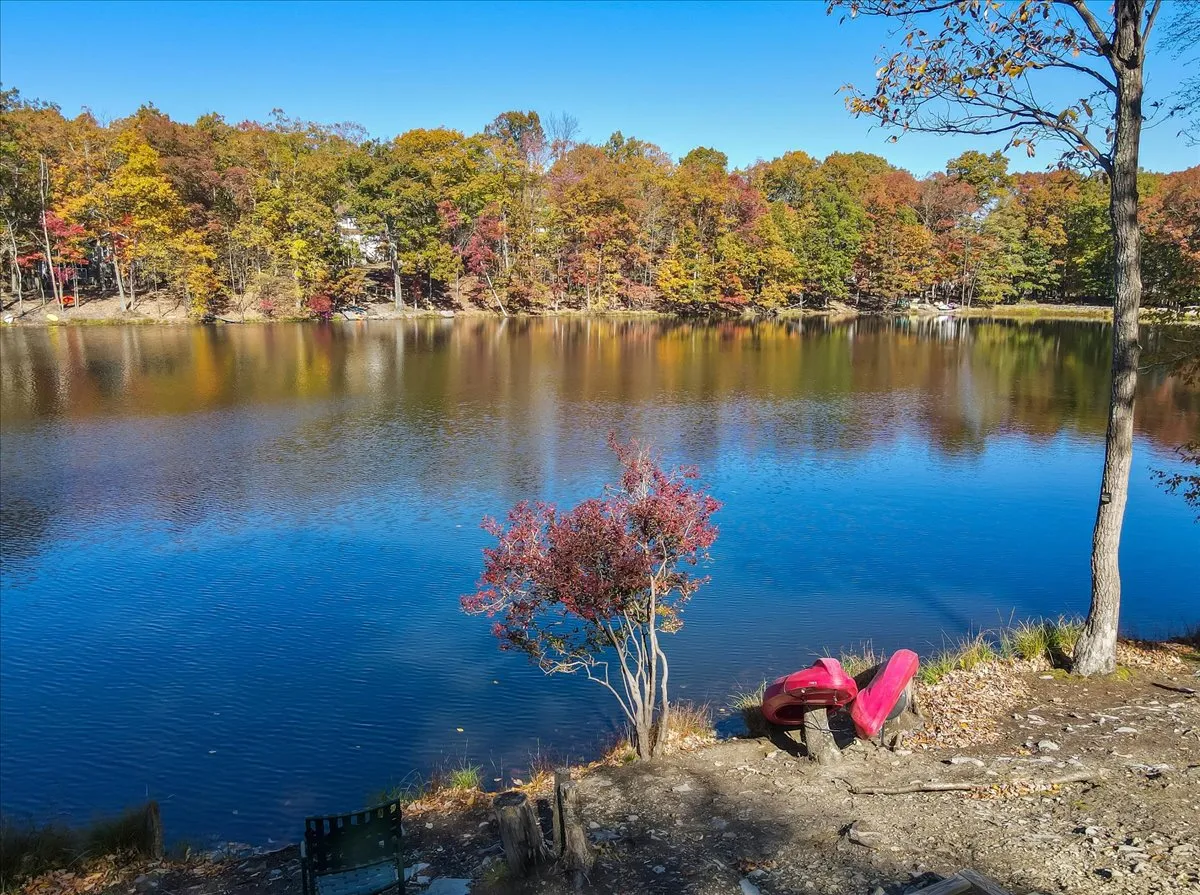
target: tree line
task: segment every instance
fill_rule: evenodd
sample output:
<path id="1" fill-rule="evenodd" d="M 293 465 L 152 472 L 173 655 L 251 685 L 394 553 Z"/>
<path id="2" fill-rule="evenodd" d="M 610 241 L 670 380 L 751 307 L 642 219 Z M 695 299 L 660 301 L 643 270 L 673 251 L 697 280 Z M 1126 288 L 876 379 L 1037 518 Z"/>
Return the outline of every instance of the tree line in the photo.
<path id="1" fill-rule="evenodd" d="M 616 133 L 600 145 L 579 141 L 572 118 L 506 111 L 476 135 L 440 128 L 411 130 L 391 140 L 370 139 L 358 125 L 320 125 L 275 114 L 267 122 L 228 123 L 215 113 L 181 124 L 150 105 L 105 125 L 88 112 L 67 119 L 57 106 L 0 93 L 0 200 L 4 229 L 0 254 L 11 301 L 75 303 L 85 294 L 117 295 L 126 309 L 147 293 L 167 294 L 196 314 L 252 309 L 267 316 L 328 313 L 334 306 L 387 298 L 400 307 L 481 307 L 508 314 L 519 311 L 656 309 L 685 312 L 816 307 L 835 299 L 871 308 L 914 297 L 967 304 L 1024 301 L 1111 303 L 1113 255 L 1106 174 L 1065 169 L 1012 174 L 1004 154 L 966 151 L 922 179 L 867 152 L 833 153 L 822 161 L 799 150 L 737 170 L 714 148 L 696 148 L 677 162 L 655 145 Z M 1144 282 L 1150 303 L 1188 305 L 1200 296 L 1200 170 L 1200 166 L 1169 174 L 1141 173 Z"/>

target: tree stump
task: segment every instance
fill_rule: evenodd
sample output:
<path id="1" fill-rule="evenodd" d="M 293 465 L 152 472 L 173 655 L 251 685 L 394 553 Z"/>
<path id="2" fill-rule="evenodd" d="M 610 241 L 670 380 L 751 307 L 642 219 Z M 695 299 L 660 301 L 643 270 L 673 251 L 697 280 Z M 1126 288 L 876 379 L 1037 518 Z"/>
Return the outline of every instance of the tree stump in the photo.
<path id="1" fill-rule="evenodd" d="M 822 765 L 838 762 L 843 758 L 829 725 L 828 709 L 821 707 L 815 707 L 803 712 L 804 741 L 810 759 Z"/>
<path id="2" fill-rule="evenodd" d="M 161 817 L 159 806 L 156 801 L 152 800 L 146 804 L 144 821 L 145 825 L 145 833 L 144 844 L 147 851 L 147 856 L 155 860 L 162 859 L 164 852 L 164 841 Z"/>
<path id="3" fill-rule="evenodd" d="M 515 875 L 527 875 L 546 855 L 546 847 L 534 807 L 525 794 L 517 791 L 510 791 L 501 794 L 495 798 L 493 805 L 499 829 L 501 841 L 509 868 Z"/>
<path id="4" fill-rule="evenodd" d="M 885 721 L 880 734 L 880 741 L 887 748 L 894 751 L 901 745 L 906 734 L 923 728 L 926 723 L 917 703 L 914 685 L 910 682 L 893 711 Z"/>
<path id="5" fill-rule="evenodd" d="M 555 784 L 555 789 L 552 801 L 553 825 L 553 854 L 557 857 L 561 857 L 564 851 L 565 841 L 560 793 L 561 786 L 571 780 L 571 772 L 569 768 L 556 768 L 554 772 Z"/>
<path id="6" fill-rule="evenodd" d="M 587 873 L 591 870 L 594 860 L 582 821 L 579 790 L 577 784 L 569 779 L 557 786 L 556 797 L 556 809 L 561 820 L 563 842 L 559 857 L 560 863 L 564 870 L 571 878 L 576 891 L 581 890 Z"/>

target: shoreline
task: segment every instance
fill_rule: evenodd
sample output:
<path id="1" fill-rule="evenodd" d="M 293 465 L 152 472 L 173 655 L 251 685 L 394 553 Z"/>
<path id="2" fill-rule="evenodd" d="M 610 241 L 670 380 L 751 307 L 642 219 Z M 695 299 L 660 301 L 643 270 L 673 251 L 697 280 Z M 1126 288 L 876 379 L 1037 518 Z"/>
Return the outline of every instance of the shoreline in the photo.
<path id="1" fill-rule="evenodd" d="M 1164 891 L 1162 885 L 1200 885 L 1200 865 L 1189 848 L 1189 804 L 1200 795 L 1199 649 L 1196 632 L 1164 641 L 1121 640 L 1115 674 L 1087 679 L 1070 677 L 1049 656 L 1070 637 L 1071 624 L 1043 622 L 996 633 L 990 647 L 979 636 L 926 663 L 915 695 L 926 725 L 891 750 L 858 739 L 848 742 L 841 763 L 826 768 L 807 761 L 800 746 L 749 730 L 727 738 L 693 723 L 671 730 L 669 751 L 652 763 L 630 762 L 621 745 L 572 771 L 581 791 L 590 839 L 600 858 L 588 892 L 731 892 L 745 879 L 760 893 L 907 892 L 905 884 L 974 867 L 1015 891 L 1101 892 L 1120 878 L 1135 892 Z M 176 855 L 163 861 L 101 859 L 89 871 L 96 885 L 80 888 L 77 873 L 47 873 L 18 889 L 28 895 L 165 891 L 212 895 L 289 895 L 300 890 L 297 846 L 255 848 L 230 843 L 215 852 Z M 509 877 L 499 856 L 489 791 L 447 779 L 404 800 L 406 857 L 419 893 L 430 881 L 470 882 L 472 895 L 533 890 Z M 553 768 L 544 766 L 514 786 L 532 799 L 544 799 L 553 788 Z M 969 792 L 903 792 L 913 779 L 961 783 Z M 538 891 L 566 895 L 572 887 L 549 868 L 538 880 Z M 1071 860 L 1050 861 L 1071 841 Z M 870 653 L 843 662 L 875 661 Z"/>
<path id="2" fill-rule="evenodd" d="M 546 309 L 535 312 L 522 311 L 504 315 L 490 308 L 455 309 L 407 308 L 398 312 L 389 302 L 370 306 L 365 314 L 350 319 L 336 311 L 328 322 L 404 321 L 446 319 L 507 319 L 654 320 L 750 323 L 809 319 L 848 320 L 864 317 L 918 319 L 943 319 L 1005 320 L 1019 322 L 1065 321 L 1112 322 L 1111 307 L 1084 305 L 1024 304 L 961 308 L 943 312 L 932 309 L 863 310 L 842 302 L 833 302 L 823 308 L 787 308 L 761 312 L 742 310 L 723 313 L 716 309 L 696 314 L 670 310 L 615 309 L 611 310 Z M 266 316 L 253 312 L 244 316 L 232 311 L 205 319 L 193 318 L 177 308 L 162 314 L 117 311 L 115 298 L 89 300 L 79 308 L 60 311 L 51 303 L 27 310 L 19 317 L 10 305 L 0 315 L 0 327 L 129 326 L 201 326 L 323 322 L 316 317 L 299 315 Z M 1145 324 L 1200 325 L 1200 317 L 1162 321 L 1160 309 L 1141 308 L 1140 321 Z"/>

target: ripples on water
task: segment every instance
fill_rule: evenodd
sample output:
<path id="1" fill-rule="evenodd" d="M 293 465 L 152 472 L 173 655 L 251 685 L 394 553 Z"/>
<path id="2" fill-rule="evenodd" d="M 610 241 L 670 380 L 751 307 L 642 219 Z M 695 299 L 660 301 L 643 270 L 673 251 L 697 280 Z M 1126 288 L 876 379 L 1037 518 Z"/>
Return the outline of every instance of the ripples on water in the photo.
<path id="1" fill-rule="evenodd" d="M 711 576 L 670 645 L 676 696 L 723 704 L 730 691 L 807 663 L 816 652 L 857 645 L 935 647 L 971 628 L 1025 615 L 1086 610 L 1090 535 L 1107 402 L 1108 331 L 1104 325 L 886 322 L 698 325 L 654 322 L 460 320 L 320 326 L 168 327 L 17 329 L 0 333 L 1 482 L 0 791 L 7 810 L 81 819 L 153 796 L 163 801 L 169 836 L 295 839 L 303 814 L 348 809 L 404 776 L 472 759 L 492 778 L 521 771 L 534 751 L 581 756 L 612 731 L 615 717 L 602 690 L 574 678 L 545 678 L 514 655 L 500 655 L 483 620 L 461 616 L 456 601 L 479 573 L 480 519 L 530 495 L 566 503 L 593 492 L 614 473 L 603 443 L 608 431 L 652 437 L 672 460 L 698 463 L 724 506 Z M 1140 383 L 1137 447 L 1123 553 L 1126 628 L 1160 634 L 1200 617 L 1200 532 L 1184 504 L 1155 490 L 1148 470 L 1200 430 L 1200 394 L 1154 371 Z"/>

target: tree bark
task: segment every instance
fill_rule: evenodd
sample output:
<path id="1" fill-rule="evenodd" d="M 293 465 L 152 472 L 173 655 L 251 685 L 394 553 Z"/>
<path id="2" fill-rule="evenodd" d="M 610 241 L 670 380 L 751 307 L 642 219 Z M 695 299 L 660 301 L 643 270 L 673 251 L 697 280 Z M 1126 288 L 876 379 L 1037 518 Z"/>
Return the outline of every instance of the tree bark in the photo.
<path id="1" fill-rule="evenodd" d="M 1114 242 L 1114 307 L 1112 337 L 1112 377 L 1104 462 L 1093 536 L 1091 563 L 1092 579 L 1091 604 L 1085 627 L 1073 655 L 1073 672 L 1082 675 L 1105 674 L 1115 670 L 1121 587 L 1119 565 L 1119 549 L 1132 459 L 1134 402 L 1140 347 L 1138 341 L 1138 318 L 1142 289 L 1140 270 L 1140 234 L 1138 224 L 1138 170 L 1142 108 L 1144 51 L 1139 31 L 1145 0 L 1115 0 L 1116 29 L 1113 53 L 1117 79 L 1117 108 L 1110 183 L 1110 213 Z"/>

